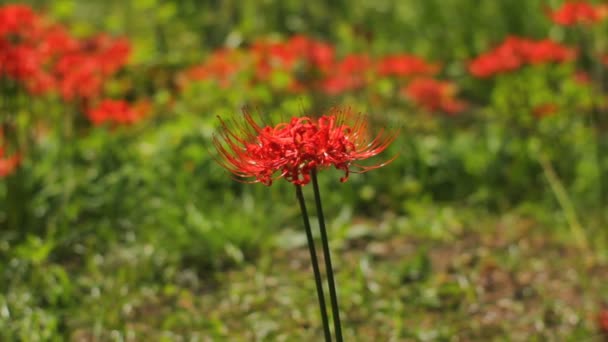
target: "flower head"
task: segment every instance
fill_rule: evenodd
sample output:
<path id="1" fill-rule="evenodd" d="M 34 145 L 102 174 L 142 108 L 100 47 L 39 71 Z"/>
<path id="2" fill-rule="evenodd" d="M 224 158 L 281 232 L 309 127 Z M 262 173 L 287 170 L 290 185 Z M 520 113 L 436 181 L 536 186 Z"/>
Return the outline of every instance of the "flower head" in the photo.
<path id="1" fill-rule="evenodd" d="M 91 122 L 96 125 L 100 125 L 109 122 L 116 124 L 134 124 L 143 118 L 148 110 L 147 105 L 145 102 L 140 103 L 132 106 L 125 101 L 121 100 L 104 99 L 97 107 L 88 109 L 87 113 L 86 113 Z"/>
<path id="2" fill-rule="evenodd" d="M 455 85 L 447 81 L 442 81 L 429 78 L 417 78 L 400 90 L 404 95 L 418 106 L 428 111 L 434 112 L 439 111 L 454 115 L 466 109 L 467 103 L 455 98 L 455 93 L 458 91 Z"/>
<path id="3" fill-rule="evenodd" d="M 599 312 L 598 317 L 598 324 L 601 332 L 605 334 L 608 334 L 608 309 L 604 308 Z"/>
<path id="4" fill-rule="evenodd" d="M 473 76 L 481 78 L 487 78 L 495 75 L 514 71 L 526 65 L 534 65 L 550 63 L 562 63 L 572 61 L 576 55 L 576 50 L 563 45 L 548 39 L 542 40 L 535 40 L 513 36 L 509 36 L 499 46 L 477 57 L 469 63 L 469 71 Z"/>
<path id="5" fill-rule="evenodd" d="M 554 11 L 550 11 L 548 14 L 551 20 L 556 24 L 564 26 L 573 26 L 579 24 L 590 24 L 598 22 L 602 19 L 602 11 L 600 7 L 596 7 L 593 5 L 583 1 L 573 1 L 564 3 L 563 5 Z"/>
<path id="6" fill-rule="evenodd" d="M 554 103 L 552 103 L 548 102 L 550 103 L 545 103 L 537 106 L 532 109 L 532 114 L 539 119 L 545 118 L 553 115 L 559 111 L 559 106 Z"/>
<path id="7" fill-rule="evenodd" d="M 243 122 L 232 121 L 228 123 L 222 120 L 222 129 L 220 135 L 214 137 L 214 143 L 221 157 L 218 162 L 236 176 L 240 180 L 254 179 L 249 182 L 259 182 L 270 186 L 274 180 L 283 177 L 288 181 L 297 185 L 303 185 L 309 183 L 311 171 L 316 168 L 326 168 L 332 166 L 345 172 L 342 182 L 346 181 L 350 172 L 362 173 L 385 165 L 390 161 L 371 166 L 358 165 L 356 161 L 370 158 L 384 151 L 396 137 L 396 133 L 382 130 L 374 139 L 368 139 L 368 122 L 365 116 L 359 114 L 355 115 L 348 109 L 335 108 L 319 118 L 307 117 L 293 117 L 290 122 L 263 126 L 257 123 L 249 113 L 245 112 Z"/>
<path id="8" fill-rule="evenodd" d="M 390 55 L 383 58 L 378 62 L 377 73 L 382 76 L 398 76 L 405 77 L 419 75 L 432 75 L 437 73 L 440 68 L 438 64 L 432 64 L 417 56 L 405 54 L 399 55 Z"/>

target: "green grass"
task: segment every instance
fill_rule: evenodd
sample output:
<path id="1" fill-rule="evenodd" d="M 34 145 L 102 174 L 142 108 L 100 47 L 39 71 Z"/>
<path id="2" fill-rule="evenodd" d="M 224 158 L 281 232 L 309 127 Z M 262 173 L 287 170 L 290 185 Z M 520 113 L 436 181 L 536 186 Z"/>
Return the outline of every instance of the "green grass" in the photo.
<path id="1" fill-rule="evenodd" d="M 564 227 L 547 226 L 532 218 L 516 214 L 493 216 L 465 210 L 431 206 L 418 215 L 407 217 L 388 217 L 381 223 L 361 219 L 346 223 L 335 222 L 330 229 L 346 341 L 497 341 L 540 340 L 602 341 L 594 318 L 608 292 L 608 265 L 601 255 L 577 250 L 567 238 Z M 28 279 L 0 298 L 0 328 L 3 338 L 31 340 L 45 337 L 77 341 L 95 340 L 300 341 L 322 340 L 322 333 L 309 258 L 302 230 L 295 226 L 272 238 L 274 247 L 266 249 L 255 259 L 246 258 L 237 266 L 213 273 L 174 265 L 166 252 L 135 240 L 114 245 L 105 255 L 90 252 L 82 259 L 67 263 L 43 262 L 7 266 L 14 272 L 20 270 Z"/>

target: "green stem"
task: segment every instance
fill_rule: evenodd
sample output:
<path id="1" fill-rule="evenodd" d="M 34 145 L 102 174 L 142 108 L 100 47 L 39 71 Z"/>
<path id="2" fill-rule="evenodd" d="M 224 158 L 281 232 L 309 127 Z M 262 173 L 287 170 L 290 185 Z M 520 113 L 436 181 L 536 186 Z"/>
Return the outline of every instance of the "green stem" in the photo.
<path id="1" fill-rule="evenodd" d="M 574 206 L 563 185 L 555 171 L 549 159 L 542 153 L 537 156 L 546 178 L 558 202 L 564 213 L 570 227 L 573 237 L 581 250 L 588 251 L 589 246 L 584 229 L 579 220 Z"/>
<path id="2" fill-rule="evenodd" d="M 332 341 L 327 313 L 323 288 L 315 246 L 307 211 L 302 191 L 300 185 L 296 185 L 296 193 L 299 203 L 304 223 L 313 270 L 315 278 L 316 287 L 319 304 L 326 342 L 330 342 Z"/>
<path id="3" fill-rule="evenodd" d="M 341 342 L 343 341 L 340 319 L 339 310 L 336 287 L 334 277 L 328 239 L 320 195 L 317 178 L 316 169 L 312 169 L 311 173 L 313 186 L 318 219 L 320 229 L 327 275 L 329 286 L 334 326 L 336 337 L 336 341 Z"/>

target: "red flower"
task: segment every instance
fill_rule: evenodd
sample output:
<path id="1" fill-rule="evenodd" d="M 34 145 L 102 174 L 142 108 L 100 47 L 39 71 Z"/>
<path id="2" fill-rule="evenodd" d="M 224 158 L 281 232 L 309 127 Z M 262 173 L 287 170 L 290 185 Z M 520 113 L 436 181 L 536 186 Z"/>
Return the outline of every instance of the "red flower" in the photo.
<path id="1" fill-rule="evenodd" d="M 148 109 L 146 105 L 142 104 L 131 106 L 126 102 L 121 100 L 115 100 L 105 99 L 96 108 L 88 109 L 87 114 L 88 118 L 96 125 L 100 125 L 108 122 L 116 124 L 131 124 L 135 123 L 145 116 Z"/>
<path id="2" fill-rule="evenodd" d="M 16 169 L 19 164 L 20 160 L 20 156 L 17 154 L 13 154 L 12 156 L 8 157 L 4 157 L 4 151 L 2 147 L 0 147 L 0 178 L 3 178 L 9 175 Z"/>
<path id="3" fill-rule="evenodd" d="M 31 8 L 25 5 L 11 4 L 8 5 L 0 6 L 0 37 L 10 34 L 30 34 L 36 31 L 40 20 L 36 15 Z"/>
<path id="4" fill-rule="evenodd" d="M 436 74 L 439 70 L 439 65 L 435 64 L 431 64 L 416 56 L 404 54 L 402 55 L 397 55 L 387 56 L 381 59 L 378 64 L 378 74 L 382 76 L 399 76 L 404 77 L 418 75 L 431 75 Z"/>
<path id="5" fill-rule="evenodd" d="M 238 50 L 228 49 L 221 49 L 215 51 L 207 58 L 203 64 L 197 65 L 186 70 L 183 75 L 180 76 L 180 81 L 184 86 L 189 81 L 212 80 L 217 81 L 221 87 L 225 88 L 229 86 L 231 81 L 234 79 L 236 74 L 244 68 L 246 62 L 241 54 Z"/>
<path id="6" fill-rule="evenodd" d="M 603 308 L 600 312 L 598 316 L 598 324 L 601 332 L 608 335 L 608 309 Z"/>
<path id="7" fill-rule="evenodd" d="M 554 62 L 558 63 L 567 62 L 573 60 L 576 55 L 576 51 L 560 44 L 547 39 L 538 41 L 513 36 L 509 36 L 504 42 L 494 49 L 479 56 L 469 63 L 469 72 L 473 75 L 480 78 L 487 78 L 501 73 L 505 73 L 516 70 L 527 64 L 538 64 Z"/>
<path id="8" fill-rule="evenodd" d="M 130 51 L 130 43 L 125 39 L 114 39 L 104 34 L 82 41 L 73 38 L 64 27 L 57 25 L 50 25 L 46 19 L 37 15 L 28 6 L 14 5 L 0 6 L 0 77 L 6 76 L 19 82 L 32 94 L 43 94 L 56 88 L 66 102 L 79 98 L 89 99 L 98 96 L 106 79 L 126 64 Z"/>
<path id="9" fill-rule="evenodd" d="M 536 108 L 533 108 L 532 112 L 534 116 L 540 119 L 550 116 L 558 112 L 559 108 L 556 104 L 552 103 L 547 103 L 534 107 Z"/>
<path id="10" fill-rule="evenodd" d="M 402 89 L 402 93 L 408 98 L 419 106 L 429 111 L 442 111 L 451 114 L 455 114 L 465 110 L 468 105 L 464 102 L 454 98 L 457 89 L 452 83 L 428 78 L 419 78 L 414 80 Z"/>
<path id="11" fill-rule="evenodd" d="M 292 118 L 288 123 L 283 123 L 273 126 L 261 126 L 246 112 L 243 123 L 235 122 L 229 124 L 223 121 L 220 135 L 214 137 L 214 143 L 221 157 L 218 162 L 240 180 L 253 178 L 252 182 L 259 182 L 270 186 L 274 180 L 283 177 L 288 181 L 298 185 L 307 184 L 310 180 L 310 172 L 315 168 L 326 168 L 332 166 L 345 172 L 345 176 L 341 178 L 342 183 L 347 180 L 349 172 L 353 172 L 353 167 L 357 168 L 357 172 L 363 172 L 383 166 L 387 162 L 372 166 L 355 165 L 355 161 L 369 158 L 383 152 L 395 138 L 396 134 L 382 132 L 370 141 L 367 136 L 368 121 L 361 115 L 353 115 L 349 109 L 333 109 L 330 113 L 319 118 L 301 117 Z"/>
<path id="12" fill-rule="evenodd" d="M 548 13 L 551 20 L 558 25 L 569 26 L 580 24 L 590 24 L 598 22 L 602 19 L 601 10 L 592 5 L 583 1 L 573 1 L 564 3 L 562 6 L 554 11 Z"/>
<path id="13" fill-rule="evenodd" d="M 559 63 L 573 60 L 576 54 L 575 50 L 569 48 L 548 39 L 539 41 L 523 40 L 521 42 L 520 52 L 525 62 L 532 64 L 539 64 L 551 62 L 555 62 Z"/>
<path id="14" fill-rule="evenodd" d="M 372 65 L 369 56 L 361 54 L 361 55 L 352 54 L 347 56 L 330 69 L 330 70 L 321 81 L 320 86 L 323 91 L 331 95 L 336 95 L 351 90 L 357 89 L 364 86 L 366 80 L 365 76 L 369 69 Z"/>
<path id="15" fill-rule="evenodd" d="M 77 98 L 81 98 L 90 99 L 98 96 L 101 92 L 104 81 L 96 59 L 90 57 L 83 54 L 78 53 L 76 54 L 65 55 L 60 58 L 55 66 L 55 72 L 58 79 L 58 85 L 59 91 L 65 101 L 71 101 Z"/>

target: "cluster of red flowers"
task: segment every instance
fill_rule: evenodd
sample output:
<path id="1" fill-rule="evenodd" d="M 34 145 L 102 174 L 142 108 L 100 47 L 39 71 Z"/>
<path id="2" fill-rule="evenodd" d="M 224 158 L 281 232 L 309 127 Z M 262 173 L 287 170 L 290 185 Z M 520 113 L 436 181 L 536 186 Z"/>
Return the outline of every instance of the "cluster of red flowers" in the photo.
<path id="1" fill-rule="evenodd" d="M 214 143 L 221 156 L 219 163 L 235 175 L 240 180 L 254 179 L 250 182 L 259 182 L 270 186 L 275 179 L 283 178 L 296 185 L 309 184 L 311 172 L 317 168 L 334 167 L 345 172 L 342 182 L 346 181 L 350 172 L 363 172 L 383 166 L 386 162 L 378 165 L 366 166 L 355 164 L 355 161 L 372 157 L 384 151 L 395 138 L 397 134 L 382 131 L 373 139 L 368 139 L 368 122 L 363 115 L 353 115 L 349 109 L 335 109 L 319 118 L 307 117 L 292 118 L 288 123 L 283 123 L 273 126 L 260 126 L 249 113 L 245 113 L 244 124 L 237 121 L 230 125 L 222 120 L 223 129 L 220 136 L 214 137 Z M 357 170 L 353 171 L 354 166 Z"/>
<path id="2" fill-rule="evenodd" d="M 469 63 L 469 70 L 472 75 L 481 78 L 486 78 L 499 74 L 514 71 L 526 65 L 533 65 L 553 62 L 558 63 L 570 61 L 576 57 L 576 50 L 567 47 L 551 40 L 547 39 L 537 41 L 530 39 L 513 36 L 508 36 L 504 42 L 494 49 L 479 56 Z"/>
<path id="3" fill-rule="evenodd" d="M 546 103 L 537 106 L 532 109 L 532 114 L 539 119 L 545 118 L 551 116 L 556 113 L 558 112 L 559 108 L 557 104 L 553 103 Z"/>
<path id="4" fill-rule="evenodd" d="M 459 100 L 455 98 L 457 88 L 453 83 L 446 81 L 441 81 L 430 78 L 417 78 L 401 89 L 401 92 L 408 98 L 419 106 L 431 112 L 441 111 L 450 114 L 456 114 L 466 109 L 467 105 L 464 101 Z"/>
<path id="5" fill-rule="evenodd" d="M 430 63 L 419 57 L 406 54 L 389 55 L 375 59 L 366 54 L 349 54 L 340 59 L 336 58 L 334 46 L 302 35 L 296 35 L 284 41 L 259 40 L 253 43 L 249 49 L 221 49 L 211 54 L 204 63 L 188 69 L 181 77 L 182 83 L 195 80 L 214 80 L 226 89 L 239 74 L 249 72 L 253 74 L 252 82 L 268 82 L 273 72 L 282 72 L 290 77 L 288 91 L 295 92 L 317 90 L 329 95 L 336 95 L 362 88 L 371 80 L 390 77 L 405 79 L 422 76 L 430 76 L 440 72 L 440 66 L 434 63 Z M 303 74 L 310 78 L 303 79 Z M 436 110 L 443 110 L 439 105 Z"/>
<path id="6" fill-rule="evenodd" d="M 141 118 L 145 116 L 148 110 L 149 104 L 144 102 L 131 106 L 126 101 L 106 99 L 99 103 L 97 107 L 88 109 L 86 113 L 90 121 L 97 125 L 106 123 L 121 124 L 132 124 L 138 122 Z"/>
<path id="7" fill-rule="evenodd" d="M 105 80 L 126 64 L 130 51 L 130 43 L 125 39 L 115 39 L 103 34 L 87 39 L 78 39 L 71 36 L 63 26 L 50 23 L 45 17 L 38 15 L 30 8 L 24 5 L 5 5 L 0 8 L 0 76 L 4 76 L 22 83 L 28 91 L 35 95 L 54 91 L 58 92 L 64 100 L 69 101 L 77 99 L 90 99 L 99 95 Z"/>
<path id="8" fill-rule="evenodd" d="M 608 336 L 608 310 L 607 308 L 603 308 L 600 312 L 598 316 L 598 324 L 601 332 Z"/>
<path id="9" fill-rule="evenodd" d="M 127 63 L 131 50 L 129 41 L 124 38 L 113 38 L 104 33 L 85 39 L 79 39 L 71 36 L 65 27 L 52 23 L 45 17 L 34 12 L 29 6 L 12 4 L 0 7 L 0 78 L 6 78 L 19 82 L 31 95 L 41 95 L 49 93 L 58 93 L 64 101 L 85 105 L 84 111 L 97 113 L 89 116 L 95 124 L 111 120 L 117 123 L 131 123 L 134 116 L 128 115 L 106 115 L 100 120 L 100 110 L 90 110 L 85 108 L 101 96 L 104 83 Z M 129 109 L 121 111 L 126 113 L 134 110 Z"/>
<path id="10" fill-rule="evenodd" d="M 548 13 L 549 18 L 556 24 L 564 26 L 572 26 L 582 24 L 593 24 L 599 22 L 605 18 L 607 13 L 607 7 L 605 4 L 599 5 L 595 5 L 582 1 L 565 2 L 562 6 Z"/>

